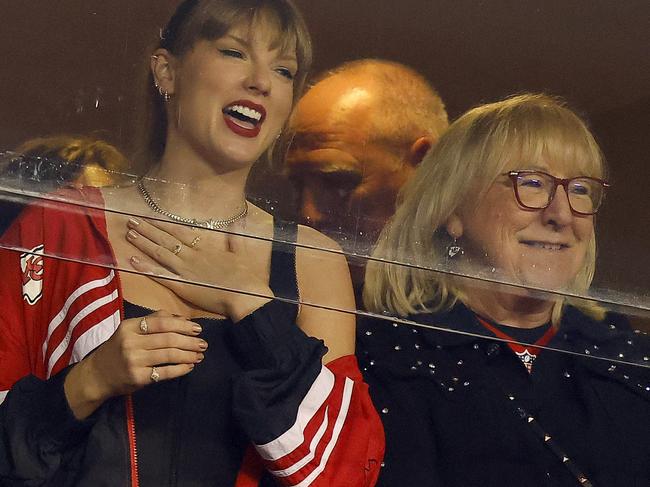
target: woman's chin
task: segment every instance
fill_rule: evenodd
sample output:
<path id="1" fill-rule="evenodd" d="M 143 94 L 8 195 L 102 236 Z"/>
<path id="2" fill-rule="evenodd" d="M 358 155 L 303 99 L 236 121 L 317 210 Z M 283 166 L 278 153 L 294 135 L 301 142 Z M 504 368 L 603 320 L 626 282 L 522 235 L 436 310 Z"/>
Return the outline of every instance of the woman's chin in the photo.
<path id="1" fill-rule="evenodd" d="M 565 271 L 550 269 L 529 269 L 519 275 L 519 281 L 523 286 L 535 289 L 547 290 L 553 292 L 566 292 L 573 280 L 573 276 L 567 276 Z"/>

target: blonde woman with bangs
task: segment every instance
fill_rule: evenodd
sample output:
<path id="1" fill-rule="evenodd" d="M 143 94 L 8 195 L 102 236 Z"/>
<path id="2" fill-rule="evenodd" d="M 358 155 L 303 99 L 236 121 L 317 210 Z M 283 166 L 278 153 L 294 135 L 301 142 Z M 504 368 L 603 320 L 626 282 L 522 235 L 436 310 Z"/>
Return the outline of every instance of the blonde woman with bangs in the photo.
<path id="1" fill-rule="evenodd" d="M 22 251 L 0 251 L 0 436 L 0 484 L 16 486 L 220 486 L 299 485 L 307 487 L 373 486 L 383 456 L 383 431 L 354 356 L 355 324 L 353 315 L 328 310 L 354 308 L 354 299 L 346 259 L 340 254 L 309 250 L 338 247 L 317 231 L 279 220 L 246 200 L 245 186 L 252 165 L 275 147 L 301 91 L 311 62 L 311 42 L 303 19 L 291 0 L 183 0 L 171 18 L 147 60 L 146 96 L 149 107 L 141 128 L 146 135 L 140 155 L 148 171 L 136 184 L 64 191 L 58 199 L 74 199 L 78 204 L 32 205 L 2 237 L 2 246 Z M 322 305 L 298 307 L 299 300 Z"/>
<path id="2" fill-rule="evenodd" d="M 587 485 L 628 487 L 650 483 L 650 375 L 644 365 L 650 346 L 645 336 L 631 332 L 626 320 L 595 305 L 562 297 L 588 294 L 596 262 L 595 217 L 608 186 L 604 157 L 585 123 L 560 100 L 546 95 L 526 94 L 474 108 L 454 122 L 427 156 L 400 195 L 396 213 L 382 233 L 366 273 L 365 304 L 370 311 L 415 321 L 425 327 L 394 324 L 381 319 L 364 324 L 358 349 L 376 407 L 380 410 L 386 433 L 386 460 L 378 485 L 457 486 L 564 486 Z"/>

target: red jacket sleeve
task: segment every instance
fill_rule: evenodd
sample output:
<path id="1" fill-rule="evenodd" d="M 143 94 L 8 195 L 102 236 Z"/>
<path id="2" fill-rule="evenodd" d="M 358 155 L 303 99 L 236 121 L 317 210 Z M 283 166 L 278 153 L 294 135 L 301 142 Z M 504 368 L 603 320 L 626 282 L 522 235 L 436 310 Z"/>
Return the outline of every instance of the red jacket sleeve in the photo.
<path id="1" fill-rule="evenodd" d="M 266 469 L 279 485 L 302 487 L 370 487 L 376 483 L 384 451 L 384 435 L 380 419 L 371 401 L 354 356 L 342 357 L 324 366 L 321 360 L 326 351 L 322 341 L 307 336 L 291 321 L 290 306 L 273 300 L 243 320 L 232 331 L 233 346 L 241 359 L 244 372 L 234 383 L 234 413 L 251 440 Z M 243 469 L 254 475 L 255 467 L 246 464 Z M 243 474 L 239 480 L 238 487 L 256 484 L 244 482 Z"/>
<path id="2" fill-rule="evenodd" d="M 31 372 L 34 352 L 29 346 L 29 331 L 25 326 L 26 321 L 23 301 L 29 299 L 35 298 L 34 312 L 37 308 L 39 283 L 42 278 L 42 258 L 36 254 L 23 253 L 19 250 L 8 250 L 12 248 L 17 249 L 23 246 L 21 231 L 21 224 L 17 220 L 0 239 L 0 404 L 4 399 L 7 393 L 15 382 Z"/>
<path id="3" fill-rule="evenodd" d="M 376 483 L 384 453 L 384 434 L 380 419 L 370 399 L 367 385 L 363 382 L 355 356 L 344 356 L 324 367 L 300 407 L 297 420 L 293 427 L 275 440 L 264 445 L 256 445 L 256 449 L 265 462 L 267 468 L 282 486 L 311 487 L 371 487 Z"/>

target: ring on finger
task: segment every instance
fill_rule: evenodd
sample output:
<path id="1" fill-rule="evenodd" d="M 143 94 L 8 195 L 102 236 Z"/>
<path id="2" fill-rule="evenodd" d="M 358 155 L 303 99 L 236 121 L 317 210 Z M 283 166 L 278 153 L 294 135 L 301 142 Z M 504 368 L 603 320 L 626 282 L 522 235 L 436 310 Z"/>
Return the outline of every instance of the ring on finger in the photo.
<path id="1" fill-rule="evenodd" d="M 158 371 L 156 366 L 153 366 L 151 372 L 150 377 L 151 381 L 157 383 L 160 379 L 160 375 Z"/>
<path id="2" fill-rule="evenodd" d="M 200 236 L 196 236 L 193 240 L 188 246 L 189 247 L 193 249 L 194 249 L 199 242 L 200 242 L 201 238 Z"/>
<path id="3" fill-rule="evenodd" d="M 148 324 L 146 320 L 146 317 L 143 317 L 140 321 L 139 327 L 141 332 L 144 334 L 147 334 L 148 332 Z"/>
<path id="4" fill-rule="evenodd" d="M 181 251 L 183 247 L 183 245 L 179 243 L 178 245 L 177 243 L 171 251 L 173 255 L 178 255 Z"/>

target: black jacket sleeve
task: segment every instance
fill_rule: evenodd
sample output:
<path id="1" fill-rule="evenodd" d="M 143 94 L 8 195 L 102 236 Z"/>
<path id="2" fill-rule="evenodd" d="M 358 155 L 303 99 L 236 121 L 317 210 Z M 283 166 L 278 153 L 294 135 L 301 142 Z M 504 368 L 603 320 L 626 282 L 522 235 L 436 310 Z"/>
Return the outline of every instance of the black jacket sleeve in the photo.
<path id="1" fill-rule="evenodd" d="M 327 350 L 322 341 L 308 336 L 294 323 L 294 305 L 273 300 L 243 319 L 233 327 L 230 334 L 231 344 L 235 351 L 244 372 L 234 382 L 234 411 L 249 437 L 257 444 L 264 444 L 278 437 L 293 424 L 299 405 L 321 371 L 321 361 Z"/>
<path id="2" fill-rule="evenodd" d="M 0 406 L 0 486 L 61 486 L 69 484 L 69 478 L 76 470 L 73 465 L 79 461 L 83 450 L 83 443 L 93 423 L 92 417 L 84 421 L 77 420 L 71 410 L 66 399 L 63 386 L 69 367 L 47 381 L 41 380 L 33 376 L 27 376 L 16 383 L 9 392 L 5 400 Z"/>

